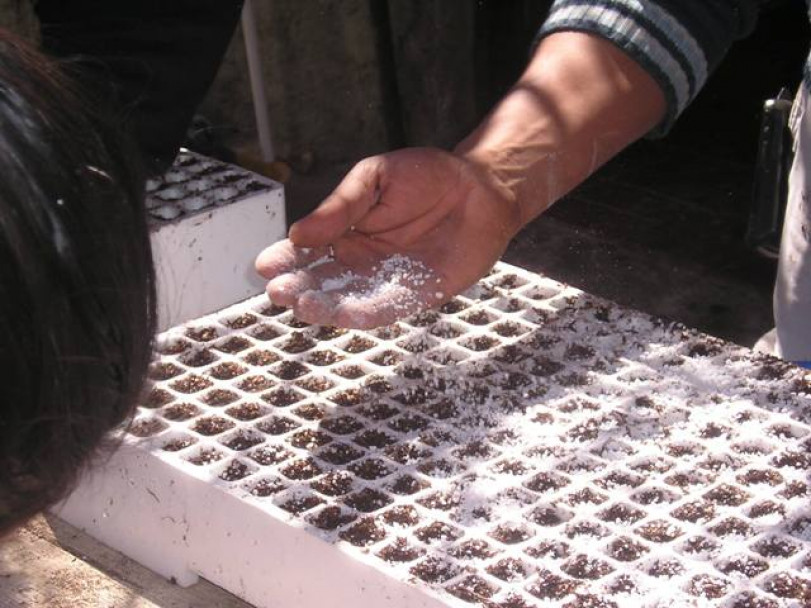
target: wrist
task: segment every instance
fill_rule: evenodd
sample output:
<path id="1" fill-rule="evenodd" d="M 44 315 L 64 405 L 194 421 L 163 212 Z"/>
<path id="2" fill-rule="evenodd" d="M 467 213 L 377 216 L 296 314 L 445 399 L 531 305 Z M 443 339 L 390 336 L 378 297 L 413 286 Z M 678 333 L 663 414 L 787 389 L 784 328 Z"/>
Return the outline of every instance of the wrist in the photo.
<path id="1" fill-rule="evenodd" d="M 457 146 L 456 153 L 478 168 L 504 200 L 510 201 L 515 208 L 520 226 L 529 222 L 590 175 L 612 156 L 655 126 L 664 114 L 664 96 L 655 81 L 636 63 L 610 42 L 589 34 L 565 32 L 551 35 L 541 42 L 523 76 L 479 126 Z"/>
<path id="2" fill-rule="evenodd" d="M 559 171 L 558 152 L 562 147 L 560 129 L 553 121 L 551 113 L 539 111 L 534 96 L 521 87 L 519 82 L 507 95 L 475 131 L 456 146 L 456 153 L 474 167 L 501 199 L 513 209 L 518 230 L 534 219 L 563 194 L 557 190 L 561 180 L 555 175 Z"/>
<path id="3" fill-rule="evenodd" d="M 528 221 L 524 213 L 516 192 L 505 178 L 497 172 L 497 162 L 484 149 L 470 150 L 457 146 L 453 153 L 463 162 L 472 175 L 478 196 L 470 196 L 471 200 L 485 201 L 491 206 L 494 224 L 500 227 L 508 240 L 520 231 Z"/>

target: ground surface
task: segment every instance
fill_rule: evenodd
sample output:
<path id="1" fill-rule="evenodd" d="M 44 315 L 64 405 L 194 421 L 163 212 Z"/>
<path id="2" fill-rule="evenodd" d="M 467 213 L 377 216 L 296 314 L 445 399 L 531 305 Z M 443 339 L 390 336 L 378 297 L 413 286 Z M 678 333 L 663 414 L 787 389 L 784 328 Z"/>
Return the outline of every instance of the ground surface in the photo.
<path id="1" fill-rule="evenodd" d="M 247 604 L 205 581 L 186 589 L 181 589 L 117 552 L 103 546 L 78 530 L 52 516 L 35 518 L 25 527 L 0 544 L 0 608 L 250 608 Z"/>

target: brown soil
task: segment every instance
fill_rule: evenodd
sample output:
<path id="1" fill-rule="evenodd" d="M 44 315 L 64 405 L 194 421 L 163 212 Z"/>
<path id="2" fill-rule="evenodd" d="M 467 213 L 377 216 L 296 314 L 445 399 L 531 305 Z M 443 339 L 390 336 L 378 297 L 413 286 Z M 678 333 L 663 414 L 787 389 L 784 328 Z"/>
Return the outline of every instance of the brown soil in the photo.
<path id="1" fill-rule="evenodd" d="M 205 448 L 197 455 L 189 459 L 189 462 L 199 466 L 210 464 L 221 460 L 224 456 L 224 454 L 212 448 Z"/>
<path id="2" fill-rule="evenodd" d="M 396 440 L 385 432 L 373 429 L 368 429 L 354 437 L 354 442 L 366 448 L 383 448 L 396 442 Z"/>
<path id="3" fill-rule="evenodd" d="M 306 361 L 312 365 L 321 366 L 327 366 L 345 359 L 344 356 L 330 350 L 318 350 L 311 353 L 306 357 Z"/>
<path id="4" fill-rule="evenodd" d="M 219 434 L 234 427 L 236 425 L 231 421 L 219 416 L 209 416 L 197 420 L 191 428 L 195 431 L 203 435 L 210 436 Z"/>
<path id="5" fill-rule="evenodd" d="M 214 348 L 224 353 L 233 354 L 243 351 L 251 347 L 252 343 L 244 337 L 237 336 L 233 336 L 222 342 L 215 345 Z"/>
<path id="6" fill-rule="evenodd" d="M 311 392 L 320 393 L 330 389 L 335 386 L 334 382 L 325 377 L 313 376 L 296 381 L 296 385 Z"/>
<path id="7" fill-rule="evenodd" d="M 393 543 L 385 547 L 376 555 L 387 562 L 394 563 L 401 563 L 410 562 L 424 555 L 425 551 L 419 548 L 409 545 L 407 540 L 403 538 L 397 538 Z"/>
<path id="8" fill-rule="evenodd" d="M 327 434 L 316 430 L 306 429 L 294 433 L 288 440 L 292 446 L 302 449 L 312 450 L 331 442 L 332 438 Z"/>
<path id="9" fill-rule="evenodd" d="M 410 573 L 414 576 L 430 584 L 441 583 L 454 577 L 458 573 L 458 569 L 450 563 L 437 557 L 429 556 L 428 558 L 411 568 Z"/>
<path id="10" fill-rule="evenodd" d="M 446 588 L 447 591 L 466 602 L 482 602 L 487 600 L 495 594 L 498 588 L 477 575 L 470 575 L 458 582 Z"/>
<path id="11" fill-rule="evenodd" d="M 357 354 L 366 351 L 373 347 L 376 343 L 370 339 L 359 336 L 354 336 L 341 348 L 345 351 L 351 354 Z"/>
<path id="12" fill-rule="evenodd" d="M 332 371 L 338 375 L 347 379 L 357 379 L 367 374 L 360 366 L 354 365 L 349 365 Z"/>
<path id="13" fill-rule="evenodd" d="M 408 475 L 403 475 L 399 477 L 389 485 L 387 487 L 388 490 L 395 494 L 402 495 L 410 495 L 430 487 L 428 483 L 417 479 Z"/>
<path id="14" fill-rule="evenodd" d="M 172 440 L 168 442 L 163 445 L 162 449 L 166 451 L 173 452 L 179 451 L 188 447 L 196 443 L 196 439 L 189 437 L 184 437 Z"/>
<path id="15" fill-rule="evenodd" d="M 337 417 L 324 419 L 321 423 L 321 427 L 330 432 L 339 435 L 347 435 L 358 431 L 363 428 L 363 424 L 352 416 L 343 415 Z"/>
<path id="16" fill-rule="evenodd" d="M 291 452 L 280 446 L 262 446 L 252 451 L 248 456 L 262 466 L 269 466 L 277 464 L 289 458 L 293 455 Z"/>
<path id="17" fill-rule="evenodd" d="M 694 523 L 701 521 L 708 521 L 715 517 L 715 506 L 710 503 L 702 501 L 694 501 L 683 505 L 672 511 L 671 514 L 676 518 L 683 521 L 687 521 Z"/>
<path id="18" fill-rule="evenodd" d="M 198 328 L 189 328 L 186 333 L 186 336 L 193 340 L 200 342 L 208 342 L 220 336 L 219 333 L 215 327 L 200 327 Z"/>
<path id="19" fill-rule="evenodd" d="M 237 385 L 237 387 L 246 392 L 258 392 L 266 390 L 274 385 L 274 383 L 266 377 L 257 375 L 250 376 L 240 381 Z"/>
<path id="20" fill-rule="evenodd" d="M 158 381 L 165 381 L 183 373 L 184 370 L 173 363 L 166 362 L 164 363 L 154 363 L 150 366 L 148 376 L 150 379 Z"/>
<path id="21" fill-rule="evenodd" d="M 728 518 L 709 528 L 709 531 L 716 535 L 721 537 L 728 536 L 742 536 L 746 537 L 751 536 L 754 532 L 751 526 L 743 520 L 733 517 Z"/>
<path id="22" fill-rule="evenodd" d="M 340 533 L 340 538 L 356 546 L 362 547 L 370 545 L 380 541 L 386 536 L 384 529 L 375 522 L 374 518 L 370 517 L 365 517 L 347 529 Z"/>
<path id="23" fill-rule="evenodd" d="M 750 578 L 756 577 L 769 569 L 769 564 L 764 560 L 750 556 L 742 556 L 730 559 L 729 561 L 719 566 L 719 570 L 725 574 L 738 573 Z"/>
<path id="24" fill-rule="evenodd" d="M 133 422 L 128 429 L 129 433 L 137 437 L 143 438 L 155 435 L 168 426 L 156 418 L 149 418 L 147 419 L 143 419 Z"/>
<path id="25" fill-rule="evenodd" d="M 250 492 L 253 495 L 259 497 L 267 497 L 275 494 L 281 491 L 285 488 L 284 484 L 279 480 L 275 479 L 262 479 L 257 482 L 251 487 Z"/>
<path id="26" fill-rule="evenodd" d="M 628 537 L 619 537 L 611 542 L 608 546 L 608 554 L 622 562 L 626 562 L 635 561 L 648 552 L 648 549 L 642 544 Z"/>
<path id="27" fill-rule="evenodd" d="M 210 364 L 218 360 L 218 357 L 208 348 L 198 350 L 194 350 L 186 353 L 179 357 L 179 361 L 183 364 L 190 367 L 202 367 Z"/>
<path id="28" fill-rule="evenodd" d="M 568 560 L 561 565 L 561 569 L 572 577 L 579 579 L 596 580 L 614 571 L 614 568 L 607 563 L 597 559 L 581 554 Z"/>
<path id="29" fill-rule="evenodd" d="M 366 480 L 376 480 L 387 476 L 392 473 L 392 469 L 387 466 L 383 460 L 373 458 L 354 463 L 349 466 L 349 470 L 359 477 Z"/>
<path id="30" fill-rule="evenodd" d="M 261 431 L 273 435 L 278 435 L 286 433 L 300 426 L 298 423 L 288 418 L 280 416 L 273 416 L 256 424 L 256 428 Z"/>
<path id="31" fill-rule="evenodd" d="M 293 480 L 309 480 L 323 472 L 321 468 L 310 458 L 297 460 L 287 465 L 281 469 L 282 474 Z"/>
<path id="32" fill-rule="evenodd" d="M 304 397 L 299 393 L 293 389 L 281 388 L 276 390 L 266 393 L 261 396 L 262 399 L 271 405 L 277 407 L 287 407 L 301 400 Z"/>
<path id="33" fill-rule="evenodd" d="M 548 571 L 541 571 L 537 580 L 526 589 L 533 595 L 541 599 L 560 599 L 574 592 L 580 584 L 578 581 L 563 578 Z"/>
<path id="34" fill-rule="evenodd" d="M 357 517 L 351 514 L 345 513 L 337 506 L 328 506 L 319 512 L 317 515 L 309 517 L 308 521 L 315 526 L 323 530 L 334 530 L 338 528 L 354 521 Z"/>
<path id="35" fill-rule="evenodd" d="M 695 536 L 688 539 L 685 543 L 683 549 L 687 554 L 713 554 L 719 549 L 720 545 L 716 542 L 708 538 L 700 536 Z"/>
<path id="36" fill-rule="evenodd" d="M 282 361 L 270 370 L 271 372 L 278 377 L 284 380 L 293 380 L 302 376 L 309 372 L 309 368 L 299 362 L 293 361 Z"/>
<path id="37" fill-rule="evenodd" d="M 263 367 L 268 366 L 280 360 L 280 357 L 274 353 L 264 350 L 254 350 L 244 356 L 243 360 L 252 366 Z"/>
<path id="38" fill-rule="evenodd" d="M 241 421 L 251 421 L 264 415 L 266 411 L 264 407 L 256 403 L 244 403 L 227 409 L 226 412 L 229 416 Z"/>
<path id="39" fill-rule="evenodd" d="M 371 513 L 391 504 L 392 500 L 389 496 L 379 491 L 369 488 L 364 488 L 363 490 L 349 495 L 345 497 L 344 502 L 347 506 L 357 511 L 364 513 Z"/>
<path id="40" fill-rule="evenodd" d="M 233 437 L 222 443 L 226 446 L 235 451 L 242 451 L 253 447 L 263 442 L 265 440 L 261 437 L 247 432 L 243 430 L 239 430 Z"/>
<path id="41" fill-rule="evenodd" d="M 258 318 L 254 315 L 249 313 L 244 313 L 244 314 L 229 320 L 225 322 L 227 326 L 233 329 L 244 329 L 256 323 Z"/>
<path id="42" fill-rule="evenodd" d="M 249 331 L 249 335 L 259 341 L 269 341 L 274 339 L 281 335 L 277 330 L 270 326 L 265 324 L 260 324 Z"/>
<path id="43" fill-rule="evenodd" d="M 415 525 L 420 521 L 416 509 L 410 505 L 396 506 L 382 514 L 381 519 L 387 524 L 393 526 L 405 527 Z"/>
<path id="44" fill-rule="evenodd" d="M 311 421 L 317 421 L 322 419 L 326 415 L 325 411 L 322 407 L 312 403 L 306 403 L 297 407 L 292 411 L 295 415 L 303 419 Z"/>
<path id="45" fill-rule="evenodd" d="M 684 567 L 675 559 L 673 560 L 657 560 L 651 564 L 647 571 L 652 576 L 670 578 L 678 575 L 684 573 Z"/>
<path id="46" fill-rule="evenodd" d="M 231 391 L 223 389 L 213 389 L 204 395 L 201 400 L 209 406 L 218 407 L 224 406 L 234 402 L 239 398 L 239 395 Z"/>
<path id="47" fill-rule="evenodd" d="M 299 514 L 314 508 L 324 502 L 323 500 L 315 496 L 305 496 L 303 497 L 294 497 L 280 504 L 279 506 L 289 512 L 295 514 Z"/>
<path id="48" fill-rule="evenodd" d="M 396 365 L 402 361 L 402 355 L 396 351 L 390 350 L 386 350 L 374 356 L 369 360 L 373 363 L 380 366 L 388 367 Z"/>
<path id="49" fill-rule="evenodd" d="M 520 543 L 529 539 L 532 535 L 530 531 L 523 526 L 515 524 L 505 524 L 498 525 L 489 535 L 489 536 L 502 543 L 510 545 Z"/>
<path id="50" fill-rule="evenodd" d="M 245 464 L 237 460 L 233 460 L 229 464 L 227 468 L 220 473 L 219 478 L 228 482 L 236 481 L 242 479 L 251 473 L 250 468 Z"/>
<path id="51" fill-rule="evenodd" d="M 416 530 L 415 535 L 418 539 L 427 544 L 439 542 L 444 542 L 456 540 L 462 536 L 463 532 L 459 529 L 442 522 L 433 522 Z"/>
<path id="52" fill-rule="evenodd" d="M 320 451 L 318 455 L 320 459 L 335 465 L 344 465 L 363 456 L 363 452 L 349 445 L 341 443 L 333 443 L 326 448 Z"/>
<path id="53" fill-rule="evenodd" d="M 362 388 L 351 388 L 339 392 L 330 396 L 329 399 L 335 403 L 343 407 L 353 407 L 367 401 L 369 397 Z"/>
<path id="54" fill-rule="evenodd" d="M 568 485 L 569 481 L 563 476 L 550 472 L 542 472 L 535 475 L 523 484 L 526 488 L 539 493 L 543 493 L 560 489 Z"/>
<path id="55" fill-rule="evenodd" d="M 212 368 L 207 372 L 213 377 L 222 380 L 229 380 L 247 372 L 247 368 L 233 362 L 223 362 Z"/>
<path id="56" fill-rule="evenodd" d="M 345 471 L 330 471 L 329 473 L 311 483 L 311 487 L 322 494 L 329 496 L 341 496 L 347 494 L 353 490 L 353 476 Z"/>
<path id="57" fill-rule="evenodd" d="M 181 393 L 188 394 L 196 393 L 212 386 L 213 382 L 201 376 L 193 374 L 189 374 L 170 384 L 171 388 Z"/>
<path id="58" fill-rule="evenodd" d="M 647 540 L 658 543 L 669 542 L 679 537 L 683 532 L 676 526 L 664 520 L 653 520 L 637 528 L 636 533 Z"/>

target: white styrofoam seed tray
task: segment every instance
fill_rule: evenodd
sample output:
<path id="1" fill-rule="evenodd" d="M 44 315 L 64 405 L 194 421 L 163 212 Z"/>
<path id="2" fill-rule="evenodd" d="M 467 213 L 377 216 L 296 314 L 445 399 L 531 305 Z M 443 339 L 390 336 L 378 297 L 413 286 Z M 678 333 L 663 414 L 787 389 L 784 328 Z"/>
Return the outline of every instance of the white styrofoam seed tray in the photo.
<path id="1" fill-rule="evenodd" d="M 162 330 L 220 309 L 264 291 L 264 282 L 254 269 L 254 261 L 258 252 L 269 244 L 284 238 L 286 231 L 284 191 L 282 185 L 238 167 L 182 149 L 171 169 L 162 176 L 148 181 L 146 202 L 157 275 L 159 325 Z"/>
<path id="2" fill-rule="evenodd" d="M 811 510 L 808 481 L 811 459 L 811 377 L 791 365 L 622 308 L 520 269 L 499 264 L 490 276 L 442 308 L 373 332 L 345 331 L 305 325 L 260 297 L 164 333 L 151 374 L 155 382 L 117 454 L 88 477 L 59 511 L 62 517 L 182 585 L 202 576 L 261 607 L 380 606 L 596 607 L 667 606 L 781 607 L 806 605 L 811 599 Z"/>

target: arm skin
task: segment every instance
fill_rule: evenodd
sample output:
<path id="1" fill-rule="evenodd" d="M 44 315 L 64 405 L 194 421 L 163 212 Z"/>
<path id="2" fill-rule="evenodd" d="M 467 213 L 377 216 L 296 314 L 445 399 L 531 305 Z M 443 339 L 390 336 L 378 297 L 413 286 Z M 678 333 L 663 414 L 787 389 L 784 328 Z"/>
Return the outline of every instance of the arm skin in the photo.
<path id="1" fill-rule="evenodd" d="M 269 280 L 267 293 L 275 303 L 293 307 L 300 319 L 315 323 L 366 328 L 388 323 L 417 310 L 439 304 L 473 284 L 497 262 L 513 235 L 626 146 L 658 125 L 665 112 L 665 98 L 659 86 L 642 68 L 610 42 L 589 34 L 561 31 L 542 40 L 522 77 L 482 123 L 452 153 L 426 148 L 405 149 L 365 159 L 355 166 L 318 209 L 291 227 L 288 239 L 275 244 L 258 255 L 257 270 Z M 320 291 L 320 282 L 350 270 L 357 275 L 369 275 L 380 261 L 394 254 L 408 255 L 429 269 L 430 281 L 406 286 L 416 295 L 406 306 L 382 299 L 344 300 L 342 291 Z M 331 249 L 334 261 L 310 269 L 307 265 Z"/>

